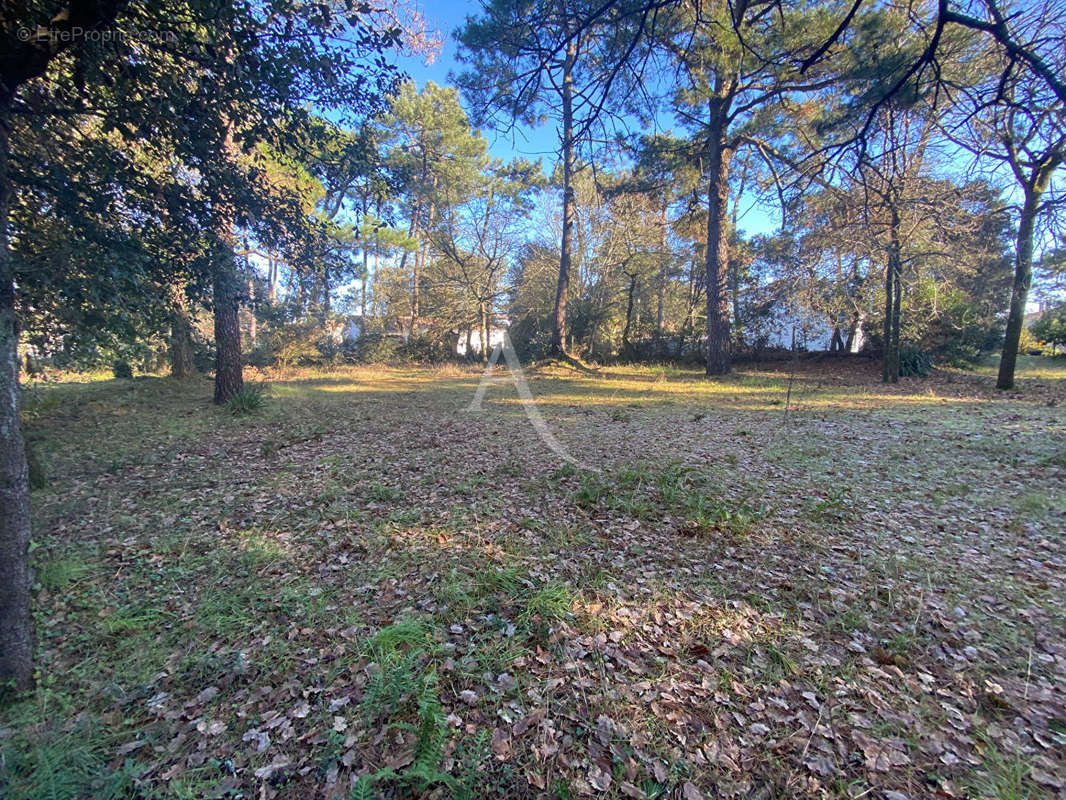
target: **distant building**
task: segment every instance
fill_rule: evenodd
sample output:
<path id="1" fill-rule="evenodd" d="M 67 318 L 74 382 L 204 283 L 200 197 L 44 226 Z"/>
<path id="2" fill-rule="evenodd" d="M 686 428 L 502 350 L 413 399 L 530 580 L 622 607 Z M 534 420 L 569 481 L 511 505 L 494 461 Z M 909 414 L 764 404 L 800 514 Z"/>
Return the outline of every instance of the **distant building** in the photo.
<path id="1" fill-rule="evenodd" d="M 481 332 L 479 327 L 459 329 L 458 334 L 458 340 L 456 346 L 457 355 L 464 356 L 475 354 L 481 354 Z M 489 353 L 498 345 L 502 344 L 504 335 L 509 326 L 509 320 L 501 317 L 493 320 L 488 329 L 487 336 Z"/>

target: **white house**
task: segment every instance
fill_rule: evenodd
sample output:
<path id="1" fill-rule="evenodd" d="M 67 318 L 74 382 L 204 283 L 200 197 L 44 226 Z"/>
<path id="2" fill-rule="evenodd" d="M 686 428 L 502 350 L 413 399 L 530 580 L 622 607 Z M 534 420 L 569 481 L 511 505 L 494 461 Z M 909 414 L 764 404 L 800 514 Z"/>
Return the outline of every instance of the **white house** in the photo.
<path id="1" fill-rule="evenodd" d="M 461 356 L 468 356 L 468 338 L 469 340 L 469 354 L 481 354 L 481 333 L 479 328 L 460 330 L 456 347 L 457 354 Z M 497 345 L 502 344 L 504 335 L 507 329 L 506 320 L 496 320 L 488 329 L 488 349 L 490 353 Z"/>

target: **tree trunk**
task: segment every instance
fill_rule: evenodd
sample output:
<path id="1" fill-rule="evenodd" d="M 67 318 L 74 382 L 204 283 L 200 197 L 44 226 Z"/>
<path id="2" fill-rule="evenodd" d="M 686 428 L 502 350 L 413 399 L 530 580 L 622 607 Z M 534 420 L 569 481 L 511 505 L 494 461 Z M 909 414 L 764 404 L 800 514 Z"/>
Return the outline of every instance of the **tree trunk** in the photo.
<path id="1" fill-rule="evenodd" d="M 482 361 L 488 360 L 489 354 L 489 315 L 486 307 L 483 303 L 480 307 L 480 326 L 481 348 L 481 357 Z"/>
<path id="2" fill-rule="evenodd" d="M 730 336 L 730 315 L 728 297 L 729 263 L 728 201 L 729 195 L 729 163 L 731 152 L 723 145 L 720 128 L 720 110 L 716 104 L 711 104 L 712 129 L 707 148 L 708 208 L 706 259 L 707 320 L 708 340 L 706 367 L 706 375 L 727 375 L 731 369 Z"/>
<path id="3" fill-rule="evenodd" d="M 883 328 L 884 346 L 882 369 L 883 383 L 898 383 L 900 375 L 900 315 L 901 293 L 901 245 L 899 235 L 900 221 L 897 209 L 892 205 L 890 209 L 890 224 L 885 273 L 885 316 Z"/>
<path id="4" fill-rule="evenodd" d="M 184 292 L 180 290 L 180 298 L 177 306 L 171 315 L 170 358 L 171 377 L 179 379 L 185 379 L 194 375 L 193 346 L 190 324 L 184 302 Z"/>
<path id="5" fill-rule="evenodd" d="M 239 282 L 236 273 L 232 249 L 223 246 L 216 260 L 213 285 L 214 325 L 216 352 L 214 402 L 223 405 L 243 388 L 241 344 L 239 321 Z"/>
<path id="6" fill-rule="evenodd" d="M 1032 268 L 1034 229 L 1042 191 L 1039 187 L 1027 187 L 1020 217 L 1016 248 L 1015 267 L 1006 331 L 997 380 L 997 389 L 1010 389 L 1014 387 L 1014 377 L 1028 294 L 1032 280 Z"/>
<path id="7" fill-rule="evenodd" d="M 215 221 L 218 226 L 214 257 L 213 284 L 213 308 L 216 355 L 214 397 L 214 404 L 224 404 L 243 388 L 241 341 L 239 317 L 240 284 L 237 274 L 235 247 L 235 224 L 233 208 L 224 197 L 219 205 L 219 214 Z M 223 150 L 227 157 L 235 162 L 236 154 L 232 123 L 228 123 L 223 144 Z"/>
<path id="8" fill-rule="evenodd" d="M 412 300 L 411 335 L 412 339 L 417 333 L 417 323 L 420 311 L 420 283 L 429 247 L 429 236 L 435 213 L 435 202 L 431 200 L 428 209 L 425 231 L 427 236 L 427 240 L 416 253 L 412 284 Z M 437 184 L 436 176 L 434 176 L 432 187 L 436 188 Z"/>
<path id="9" fill-rule="evenodd" d="M 665 321 L 665 296 L 669 273 L 670 257 L 668 250 L 668 203 L 667 196 L 664 196 L 661 211 L 661 220 L 660 255 L 661 259 L 657 283 L 656 336 L 656 348 L 660 357 Z"/>
<path id="10" fill-rule="evenodd" d="M 255 296 L 255 283 L 253 278 L 248 281 L 248 290 L 250 318 L 249 326 L 250 346 L 254 348 L 256 344 L 257 336 L 257 326 Z"/>
<path id="11" fill-rule="evenodd" d="M 413 320 L 417 314 L 417 286 L 419 250 L 415 250 L 414 276 L 412 280 L 411 291 L 412 295 L 411 324 L 407 336 L 408 340 L 412 337 L 414 332 Z M 416 241 L 420 233 L 419 220 L 421 213 L 421 205 L 416 203 L 413 210 L 408 232 L 408 236 Z M 405 247 L 401 254 L 399 270 L 402 276 L 405 271 L 406 263 L 410 252 Z M 402 321 L 400 324 L 402 333 Z"/>
<path id="12" fill-rule="evenodd" d="M 629 274 L 630 278 L 627 293 L 627 307 L 624 327 L 622 335 L 623 351 L 628 355 L 631 350 L 630 336 L 633 316 L 635 290 L 637 283 L 637 278 L 636 274 Z"/>
<path id="13" fill-rule="evenodd" d="M 562 83 L 562 104 L 563 126 L 562 145 L 563 167 L 563 210 L 560 264 L 554 310 L 552 341 L 552 354 L 558 356 L 565 355 L 566 310 L 570 278 L 572 239 L 572 232 L 574 221 L 574 190 L 572 184 L 574 165 L 573 94 L 573 69 L 577 53 L 577 37 L 573 37 L 567 46 Z"/>
<path id="14" fill-rule="evenodd" d="M 33 633 L 31 609 L 29 561 L 30 523 L 28 472 L 25 447 L 20 427 L 20 405 L 18 339 L 13 268 L 8 247 L 8 224 L 10 201 L 8 166 L 10 122 L 10 96 L 6 94 L 0 99 L 0 692 L 9 684 L 19 691 L 33 686 Z"/>

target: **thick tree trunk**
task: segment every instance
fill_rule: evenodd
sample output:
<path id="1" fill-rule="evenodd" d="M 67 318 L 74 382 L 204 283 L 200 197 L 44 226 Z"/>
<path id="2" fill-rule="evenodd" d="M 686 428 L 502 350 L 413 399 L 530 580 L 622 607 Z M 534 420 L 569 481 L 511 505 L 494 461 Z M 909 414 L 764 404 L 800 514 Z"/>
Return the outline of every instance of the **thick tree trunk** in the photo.
<path id="1" fill-rule="evenodd" d="M 728 215 L 730 151 L 722 143 L 721 131 L 714 127 L 708 140 L 706 172 L 708 179 L 708 209 L 706 263 L 707 318 L 708 341 L 706 367 L 707 375 L 724 375 L 731 371 L 730 333 L 730 312 L 728 296 L 729 266 L 729 242 Z M 710 114 L 713 126 L 722 112 L 713 104 Z"/>
<path id="2" fill-rule="evenodd" d="M 558 356 L 565 355 L 566 312 L 570 278 L 572 239 L 574 219 L 574 191 L 572 183 L 574 168 L 573 87 L 572 73 L 577 53 L 577 41 L 575 36 L 568 45 L 564 65 L 562 89 L 562 109 L 563 121 L 562 144 L 563 166 L 563 212 L 560 257 L 560 264 L 554 310 L 552 341 L 552 354 Z"/>
<path id="3" fill-rule="evenodd" d="M 1004 344 L 997 379 L 997 389 L 1010 389 L 1014 387 L 1014 377 L 1028 294 L 1032 280 L 1032 265 L 1035 224 L 1042 192 L 1039 188 L 1026 187 L 1026 195 L 1020 217 L 1016 248 L 1015 269 Z"/>
<path id="4" fill-rule="evenodd" d="M 216 261 L 213 285 L 214 327 L 216 350 L 214 402 L 223 405 L 243 388 L 241 342 L 239 320 L 239 286 L 232 248 L 223 247 Z"/>
<path id="5" fill-rule="evenodd" d="M 10 203 L 10 185 L 8 173 L 10 118 L 10 95 L 0 98 L 0 692 L 12 684 L 16 690 L 27 690 L 33 686 L 33 633 L 31 612 L 29 563 L 30 519 L 28 472 L 25 447 L 20 427 L 20 406 L 18 340 L 13 270 L 8 247 L 8 223 Z"/>

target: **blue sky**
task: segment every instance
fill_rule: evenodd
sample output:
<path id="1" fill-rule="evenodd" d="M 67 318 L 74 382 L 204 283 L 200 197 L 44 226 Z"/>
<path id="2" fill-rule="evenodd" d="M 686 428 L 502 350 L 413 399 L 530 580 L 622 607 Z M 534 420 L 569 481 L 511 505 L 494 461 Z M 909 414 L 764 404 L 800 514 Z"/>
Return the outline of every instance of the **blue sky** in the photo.
<path id="1" fill-rule="evenodd" d="M 428 80 L 442 86 L 450 85 L 448 74 L 462 72 L 462 66 L 455 58 L 457 46 L 452 33 L 463 25 L 467 16 L 474 16 L 480 13 L 480 3 L 461 0 L 443 0 L 428 7 L 419 2 L 418 7 L 444 36 L 442 52 L 432 64 L 425 64 L 423 59 L 411 57 L 398 58 L 397 63 L 421 88 Z M 504 134 L 489 130 L 482 131 L 489 143 L 489 149 L 493 156 L 505 160 L 520 156 L 532 160 L 543 159 L 545 173 L 549 175 L 558 158 L 558 134 L 553 122 L 534 129 L 522 127 Z M 775 232 L 779 223 L 775 209 L 761 207 L 748 200 L 742 207 L 742 217 L 738 227 L 750 234 Z"/>

